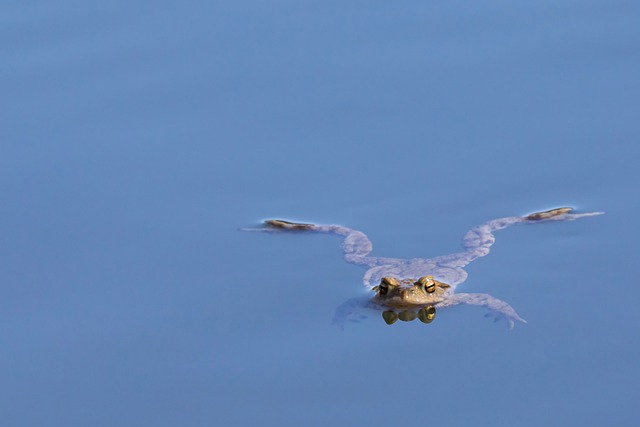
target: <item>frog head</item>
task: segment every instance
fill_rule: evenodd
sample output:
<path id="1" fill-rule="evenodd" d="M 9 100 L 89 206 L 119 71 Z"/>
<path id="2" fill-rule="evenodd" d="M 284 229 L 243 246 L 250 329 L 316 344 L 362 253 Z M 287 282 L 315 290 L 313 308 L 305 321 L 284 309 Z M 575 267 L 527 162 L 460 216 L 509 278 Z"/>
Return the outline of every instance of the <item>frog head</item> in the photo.
<path id="1" fill-rule="evenodd" d="M 450 285 L 436 280 L 431 276 L 424 276 L 417 280 L 409 279 L 400 280 L 393 277 L 383 277 L 379 285 L 373 288 L 376 293 L 375 299 L 380 303 L 386 306 L 395 307 L 421 307 L 441 301 L 444 294 Z"/>

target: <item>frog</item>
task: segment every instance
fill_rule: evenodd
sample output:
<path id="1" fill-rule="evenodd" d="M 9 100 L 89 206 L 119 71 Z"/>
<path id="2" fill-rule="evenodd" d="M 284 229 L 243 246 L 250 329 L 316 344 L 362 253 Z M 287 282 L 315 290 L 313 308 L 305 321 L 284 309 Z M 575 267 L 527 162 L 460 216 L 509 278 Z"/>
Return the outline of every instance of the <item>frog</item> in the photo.
<path id="1" fill-rule="evenodd" d="M 516 322 L 527 323 L 508 303 L 486 293 L 458 293 L 455 289 L 467 279 L 466 266 L 477 259 L 488 255 L 495 240 L 494 232 L 516 225 L 560 221 L 571 221 L 582 218 L 601 215 L 605 212 L 575 213 L 573 207 L 560 207 L 524 215 L 497 218 L 471 228 L 462 239 L 463 251 L 431 258 L 419 258 L 405 259 L 369 256 L 373 249 L 372 243 L 364 232 L 336 224 L 318 224 L 277 219 L 266 219 L 261 228 L 244 230 L 280 232 L 286 231 L 300 233 L 309 232 L 334 234 L 343 237 L 342 248 L 345 260 L 350 263 L 368 267 L 362 279 L 364 286 L 374 295 L 364 302 L 358 298 L 347 301 L 336 310 L 334 323 L 342 327 L 347 321 L 356 321 L 363 316 L 357 313 L 357 308 L 365 307 L 382 311 L 382 317 L 387 324 L 394 324 L 397 320 L 408 321 L 418 319 L 424 323 L 432 323 L 438 309 L 463 304 L 484 307 L 495 320 L 505 319 L 509 329 L 513 329 Z"/>

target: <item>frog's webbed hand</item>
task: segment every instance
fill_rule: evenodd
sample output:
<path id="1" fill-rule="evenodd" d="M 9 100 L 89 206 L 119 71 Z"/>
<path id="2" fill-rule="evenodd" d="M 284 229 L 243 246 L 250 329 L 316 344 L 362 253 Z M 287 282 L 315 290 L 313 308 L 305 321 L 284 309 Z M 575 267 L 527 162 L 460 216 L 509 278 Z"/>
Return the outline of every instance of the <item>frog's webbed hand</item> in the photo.
<path id="1" fill-rule="evenodd" d="M 456 268 L 462 268 L 477 258 L 485 256 L 490 252 L 490 248 L 495 242 L 495 237 L 492 233 L 516 224 L 544 222 L 549 221 L 572 221 L 580 218 L 594 216 L 603 214 L 605 212 L 596 212 L 576 214 L 571 213 L 574 208 L 564 207 L 546 211 L 533 213 L 526 216 L 518 217 L 508 217 L 496 219 L 477 226 L 468 231 L 463 238 L 463 245 L 466 251 L 436 258 L 436 262 L 440 265 Z"/>
<path id="2" fill-rule="evenodd" d="M 503 318 L 507 321 L 509 329 L 513 329 L 516 320 L 525 323 L 526 323 L 509 304 L 488 294 L 478 293 L 460 293 L 451 296 L 435 306 L 438 307 L 445 307 L 460 304 L 466 304 L 484 307 L 490 310 L 495 314 L 497 319 Z"/>

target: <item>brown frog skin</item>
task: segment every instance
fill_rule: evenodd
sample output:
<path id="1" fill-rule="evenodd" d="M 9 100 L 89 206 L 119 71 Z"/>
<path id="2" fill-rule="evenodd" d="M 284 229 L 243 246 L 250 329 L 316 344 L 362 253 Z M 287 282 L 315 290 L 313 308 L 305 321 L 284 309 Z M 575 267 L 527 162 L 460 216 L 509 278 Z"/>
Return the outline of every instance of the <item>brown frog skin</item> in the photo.
<path id="1" fill-rule="evenodd" d="M 406 307 L 423 307 L 430 304 L 436 304 L 443 301 L 446 297 L 446 291 L 452 287 L 447 284 L 437 281 L 431 276 L 424 276 L 415 281 L 412 279 L 405 279 L 399 280 L 392 277 L 383 277 L 379 285 L 371 289 L 376 292 L 374 300 L 383 305 L 389 307 L 401 308 Z"/>
<path id="2" fill-rule="evenodd" d="M 319 225 L 307 223 L 299 223 L 276 219 L 266 220 L 262 229 L 244 229 L 248 231 L 284 231 L 329 233 L 341 235 L 344 239 L 342 246 L 346 261 L 369 267 L 363 278 L 364 285 L 375 293 L 367 307 L 387 308 L 383 315 L 387 323 L 392 323 L 399 318 L 406 321 L 418 317 L 425 323 L 432 321 L 435 314 L 435 309 L 460 304 L 467 304 L 485 307 L 493 312 L 497 317 L 506 319 L 511 329 L 517 321 L 526 323 L 509 304 L 488 294 L 476 293 L 456 293 L 456 287 L 468 278 L 464 267 L 476 259 L 487 255 L 495 241 L 494 232 L 513 225 L 557 221 L 570 221 L 581 218 L 599 215 L 604 212 L 574 213 L 572 208 L 562 207 L 521 216 L 498 218 L 474 227 L 465 234 L 463 242 L 464 251 L 452 254 L 430 258 L 401 259 L 369 256 L 373 247 L 371 242 L 363 232 L 338 225 Z M 357 305 L 352 302 L 348 302 L 337 310 L 335 323 L 340 324 L 352 319 Z M 399 314 L 395 315 L 395 309 L 401 310 Z"/>

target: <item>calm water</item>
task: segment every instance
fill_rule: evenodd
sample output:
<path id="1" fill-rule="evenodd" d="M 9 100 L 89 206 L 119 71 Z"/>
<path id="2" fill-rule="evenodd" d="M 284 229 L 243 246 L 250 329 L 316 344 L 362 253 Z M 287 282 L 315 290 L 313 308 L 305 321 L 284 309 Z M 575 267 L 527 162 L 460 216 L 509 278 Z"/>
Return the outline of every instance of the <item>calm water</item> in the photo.
<path id="1" fill-rule="evenodd" d="M 0 88 L 2 93 L 0 177 L 0 425 L 6 426 L 53 426 L 370 425 L 433 423 L 455 426 L 638 425 L 640 343 L 637 276 L 640 64 L 640 6 L 635 2 L 460 2 L 456 3 L 367 1 L 343 2 L 78 2 L 60 1 L 0 4 Z M 454 252 L 467 228 L 491 219 L 565 205 L 607 214 L 574 222 L 514 227 L 500 232 L 491 254 L 468 267 L 469 278 L 459 291 L 486 292 L 510 303 L 529 322 L 509 332 L 503 322 L 492 323 L 478 307 L 442 308 L 433 323 L 384 324 L 378 312 L 341 330 L 330 324 L 335 309 L 346 300 L 363 295 L 362 268 L 344 263 L 336 236 L 242 233 L 236 229 L 273 217 L 342 224 L 368 232 L 378 256 L 425 257 Z"/>

